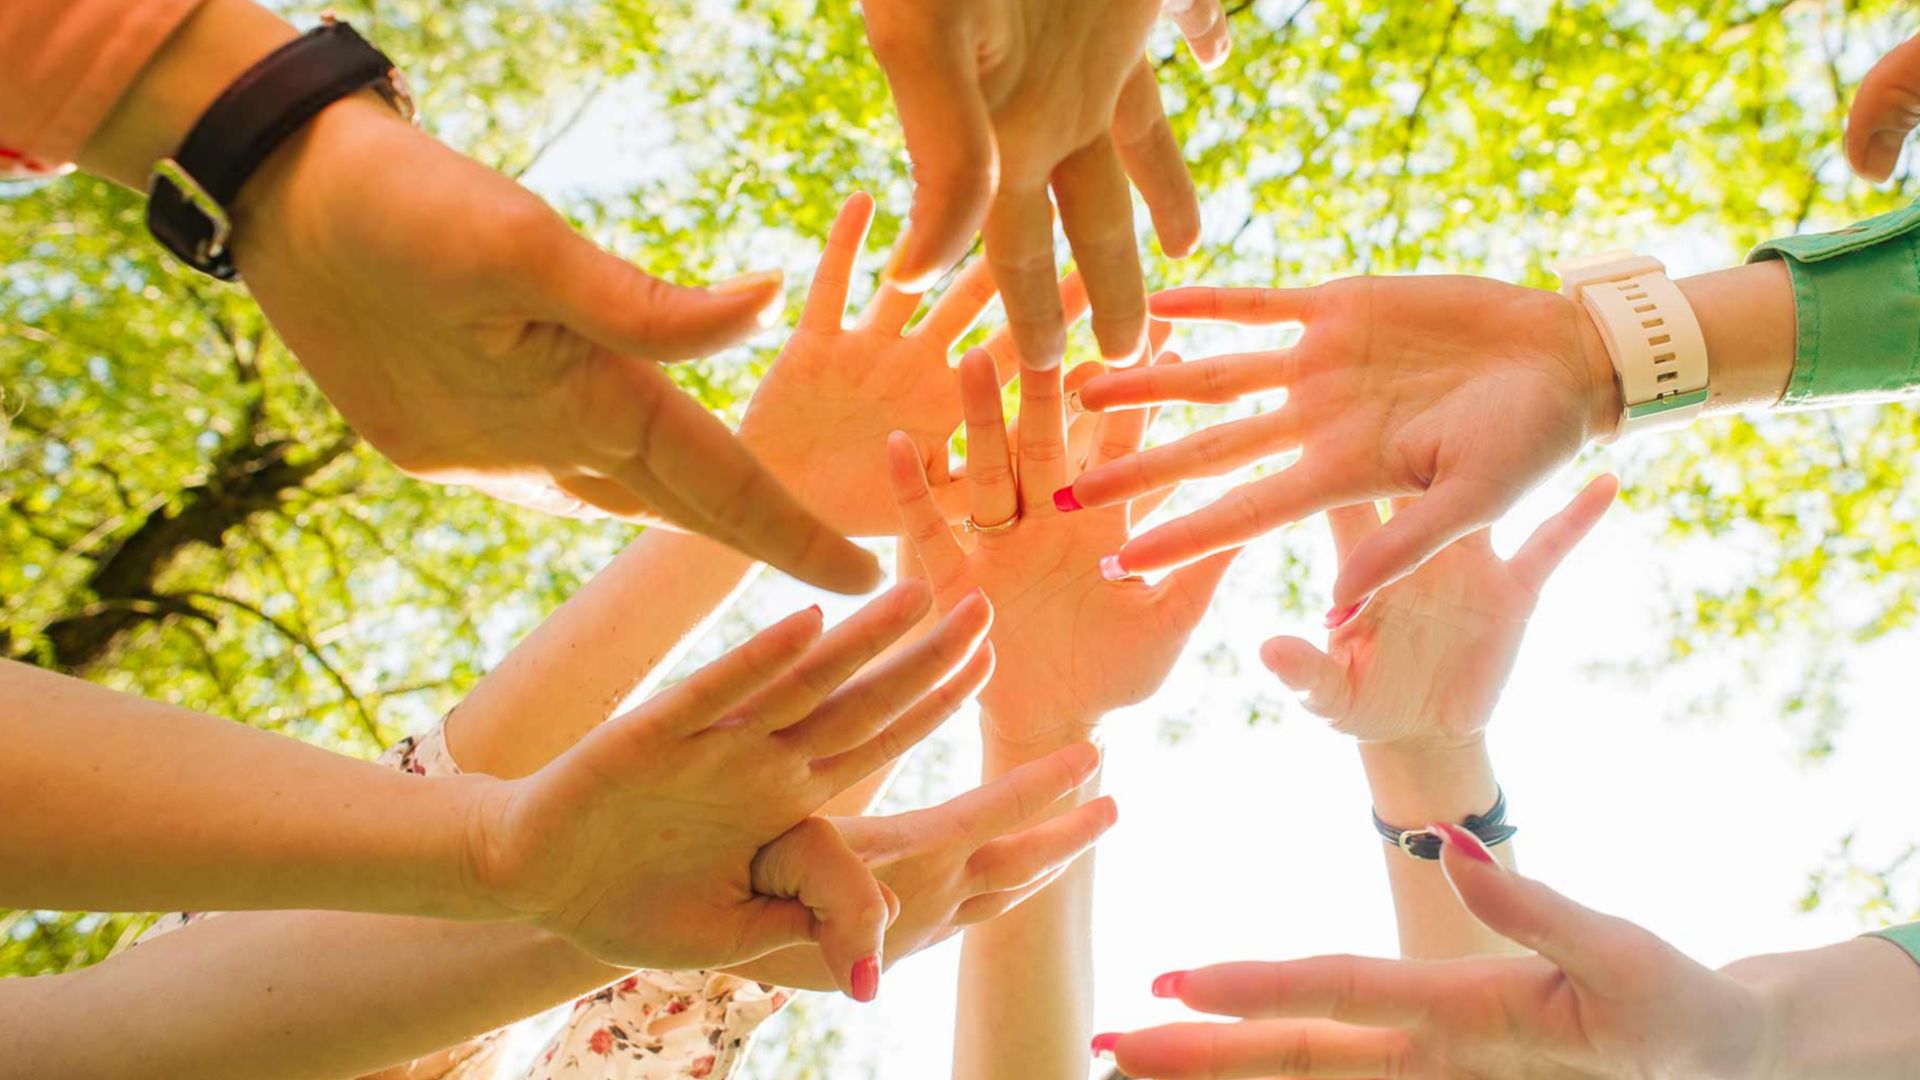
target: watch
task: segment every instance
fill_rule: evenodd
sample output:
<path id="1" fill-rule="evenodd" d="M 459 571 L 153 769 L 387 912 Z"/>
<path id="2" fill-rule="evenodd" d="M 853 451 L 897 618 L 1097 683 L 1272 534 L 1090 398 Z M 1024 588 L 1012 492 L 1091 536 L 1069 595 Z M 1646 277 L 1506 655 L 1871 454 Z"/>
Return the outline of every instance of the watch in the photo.
<path id="1" fill-rule="evenodd" d="M 1683 292 L 1667 277 L 1663 263 L 1652 257 L 1617 250 L 1562 261 L 1556 265 L 1564 294 L 1584 306 L 1601 334 L 1621 392 L 1623 411 L 1617 431 L 1603 442 L 1636 432 L 1677 428 L 1692 422 L 1709 399 L 1708 356 L 1700 326 Z"/>

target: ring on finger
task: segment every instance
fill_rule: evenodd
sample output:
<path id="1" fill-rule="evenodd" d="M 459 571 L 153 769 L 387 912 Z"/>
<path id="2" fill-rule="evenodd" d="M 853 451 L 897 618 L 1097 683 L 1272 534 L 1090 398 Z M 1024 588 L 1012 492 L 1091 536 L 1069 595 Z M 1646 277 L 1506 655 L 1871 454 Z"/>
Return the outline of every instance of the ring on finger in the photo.
<path id="1" fill-rule="evenodd" d="M 1017 509 L 1003 521 L 989 525 L 983 525 L 977 522 L 970 513 L 961 521 L 962 531 L 969 535 L 990 535 L 1008 531 L 1018 523 L 1020 515 Z"/>

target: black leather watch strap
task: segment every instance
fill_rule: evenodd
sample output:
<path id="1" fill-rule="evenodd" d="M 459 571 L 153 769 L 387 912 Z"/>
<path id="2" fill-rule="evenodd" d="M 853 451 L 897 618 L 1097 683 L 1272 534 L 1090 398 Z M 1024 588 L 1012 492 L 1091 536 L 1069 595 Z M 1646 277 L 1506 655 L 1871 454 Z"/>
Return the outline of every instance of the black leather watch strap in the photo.
<path id="1" fill-rule="evenodd" d="M 1375 813 L 1372 818 L 1376 830 L 1384 840 L 1414 858 L 1425 860 L 1439 860 L 1443 841 L 1436 832 L 1428 828 L 1400 829 L 1386 823 Z M 1503 790 L 1496 787 L 1496 799 L 1492 807 L 1482 814 L 1467 816 L 1459 825 L 1490 847 L 1509 841 L 1518 830 L 1505 822 L 1507 806 Z"/>
<path id="2" fill-rule="evenodd" d="M 322 25 L 270 53 L 229 85 L 198 119 L 175 155 L 156 164 L 150 184 L 147 223 L 152 235 L 189 266 L 227 281 L 238 277 L 229 249 L 231 225 L 227 212 L 244 184 L 283 141 L 332 103 L 362 89 L 374 88 L 409 120 L 414 109 L 404 79 L 388 58 L 347 25 L 327 15 Z"/>

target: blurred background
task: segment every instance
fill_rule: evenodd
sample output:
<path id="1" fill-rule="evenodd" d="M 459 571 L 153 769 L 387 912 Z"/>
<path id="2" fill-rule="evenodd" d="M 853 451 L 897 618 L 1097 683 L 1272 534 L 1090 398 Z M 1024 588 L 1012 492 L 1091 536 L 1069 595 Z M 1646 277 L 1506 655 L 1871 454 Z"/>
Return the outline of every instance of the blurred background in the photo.
<path id="1" fill-rule="evenodd" d="M 240 291 L 177 268 L 144 236 L 139 198 L 83 176 L 0 189 L 0 394 L 10 420 L 0 458 L 0 654 L 363 756 L 430 725 L 521 636 L 632 537 L 631 528 L 550 520 L 403 477 L 352 436 Z M 1620 472 L 1626 497 L 1551 584 L 1491 733 L 1526 869 L 1584 902 L 1645 924 L 1707 963 L 1829 941 L 1920 913 L 1916 603 L 1920 603 L 1920 410 L 1895 406 L 1704 424 L 1593 453 L 1521 506 L 1497 534 L 1505 551 L 1599 470 Z M 1729 265 L 1766 237 L 1838 226 L 1901 204 L 1908 166 L 1883 190 L 1851 178 L 1838 147 L 1853 80 L 1920 23 L 1920 13 L 1886 0 L 1706 3 L 1558 0 L 1241 0 L 1230 5 L 1234 56 L 1203 75 L 1168 29 L 1150 47 L 1206 209 L 1202 249 L 1182 262 L 1161 259 L 1140 214 L 1150 283 L 1306 284 L 1351 273 L 1476 272 L 1547 287 L 1554 258 L 1621 245 L 1661 256 L 1676 275 Z M 885 84 L 846 3 L 523 0 L 351 0 L 333 5 L 407 69 L 435 135 L 537 189 L 597 240 L 665 277 L 694 281 L 783 266 L 796 304 L 839 199 L 860 187 L 881 201 L 863 293 L 908 207 L 905 160 Z M 1380 855 L 1352 745 L 1297 707 L 1254 658 L 1259 641 L 1282 631 L 1316 638 L 1333 566 L 1322 524 L 1309 521 L 1250 550 L 1160 696 L 1110 721 L 1107 778 L 1123 820 L 1099 851 L 1099 1024 L 1104 1030 L 1172 1018 L 1146 987 L 1158 971 L 1219 959 L 1394 950 Z M 952 942 L 892 971 L 874 1007 L 807 995 L 765 1028 L 748 1071 L 756 1078 L 934 1077 L 948 1062 L 955 948 Z M 100 960 L 151 916 L 0 911 L 0 976 L 67 971 Z M 965 715 L 914 755 L 889 804 L 917 806 L 970 786 L 978 751 Z M 735 417 L 784 334 L 774 328 L 746 347 L 673 370 L 710 405 Z M 766 574 L 689 664 L 817 594 Z M 1281 344 L 1283 336 L 1194 327 L 1174 339 L 1187 356 Z M 1166 413 L 1153 438 L 1263 402 Z M 1176 511 L 1224 490 L 1209 484 L 1181 494 Z M 319 7 L 281 5 L 305 25 Z"/>

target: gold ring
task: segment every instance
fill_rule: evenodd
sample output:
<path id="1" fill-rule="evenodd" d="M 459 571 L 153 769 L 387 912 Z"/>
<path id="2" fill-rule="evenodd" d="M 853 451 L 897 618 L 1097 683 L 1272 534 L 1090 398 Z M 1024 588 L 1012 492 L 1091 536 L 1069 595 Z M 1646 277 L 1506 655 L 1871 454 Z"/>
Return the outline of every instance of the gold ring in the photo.
<path id="1" fill-rule="evenodd" d="M 970 514 L 962 520 L 961 524 L 963 532 L 970 535 L 988 535 L 1000 533 L 1011 529 L 1018 523 L 1020 516 L 1018 509 L 1005 520 L 992 525 L 980 525 Z"/>

